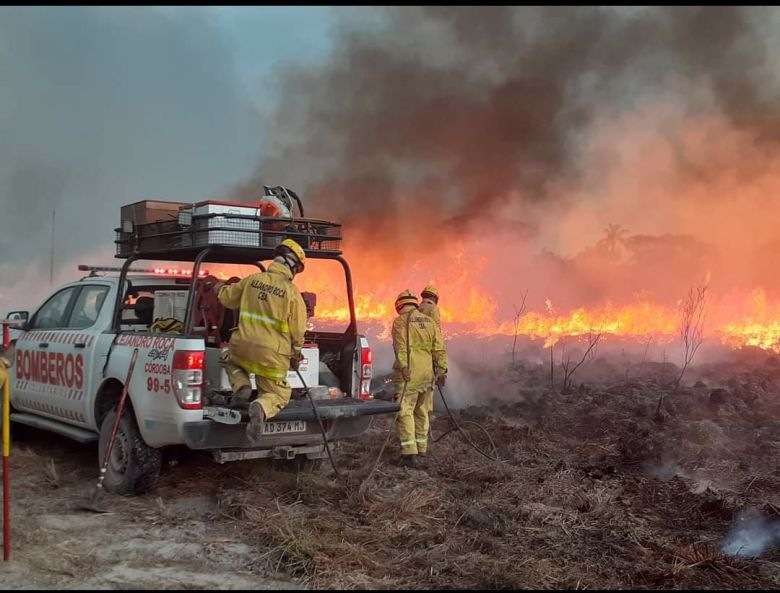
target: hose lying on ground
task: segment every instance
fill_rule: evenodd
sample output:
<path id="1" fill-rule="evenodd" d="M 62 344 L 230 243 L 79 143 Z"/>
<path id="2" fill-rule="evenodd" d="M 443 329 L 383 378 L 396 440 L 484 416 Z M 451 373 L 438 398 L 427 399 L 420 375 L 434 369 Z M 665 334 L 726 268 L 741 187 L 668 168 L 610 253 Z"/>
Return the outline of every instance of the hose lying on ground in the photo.
<path id="1" fill-rule="evenodd" d="M 439 441 L 452 432 L 457 430 L 468 444 L 478 453 L 489 460 L 501 463 L 505 463 L 496 456 L 496 446 L 488 431 L 479 423 L 472 421 L 464 421 L 463 423 L 477 426 L 486 436 L 490 444 L 493 455 L 488 454 L 482 450 L 470 439 L 456 419 L 449 407 L 441 387 L 437 385 L 438 390 L 450 418 L 454 426 L 432 441 L 434 443 Z M 383 444 L 368 474 L 361 484 L 361 491 L 368 482 L 376 470 L 392 433 L 400 411 L 396 412 Z M 406 319 L 407 366 L 410 360 L 409 329 L 410 317 Z M 407 390 L 408 380 L 405 380 L 398 406 L 402 406 Z M 330 453 L 329 447 L 328 454 L 336 475 L 340 477 Z M 323 437 L 327 446 L 327 442 L 323 428 Z M 313 401 L 309 395 L 310 401 L 317 412 Z"/>
<path id="2" fill-rule="evenodd" d="M 476 425 L 487 437 L 490 443 L 492 451 L 494 455 L 491 455 L 481 450 L 467 435 L 455 418 L 448 404 L 440 386 L 436 386 L 440 395 L 450 419 L 454 425 L 454 427 L 445 432 L 432 442 L 437 442 L 456 429 L 471 447 L 480 454 L 490 460 L 503 463 L 503 461 L 494 456 L 496 452 L 496 448 L 494 443 L 487 430 L 479 423 L 472 421 L 466 421 L 462 424 L 469 424 Z"/>
<path id="3" fill-rule="evenodd" d="M 324 427 L 317 407 L 307 385 L 306 384 L 298 368 L 294 368 L 299 378 L 308 397 L 320 428 L 327 454 L 337 478 L 341 480 L 341 475 L 334 461 Z"/>

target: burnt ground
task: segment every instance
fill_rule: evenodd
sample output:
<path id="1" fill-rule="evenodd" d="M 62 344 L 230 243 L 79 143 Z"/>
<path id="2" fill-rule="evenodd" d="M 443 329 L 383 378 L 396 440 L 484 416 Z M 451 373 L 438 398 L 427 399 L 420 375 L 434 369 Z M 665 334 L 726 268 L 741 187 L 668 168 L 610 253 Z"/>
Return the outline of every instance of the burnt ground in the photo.
<path id="1" fill-rule="evenodd" d="M 456 413 L 462 421 L 480 422 L 493 438 L 501 464 L 484 459 L 452 432 L 434 444 L 423 469 L 397 468 L 397 441 L 394 435 L 372 479 L 363 483 L 384 441 L 391 419 L 378 419 L 364 437 L 339 445 L 334 454 L 344 478 L 337 481 L 328 465 L 313 473 L 278 472 L 268 462 L 252 461 L 218 466 L 205 454 L 187 453 L 165 468 L 157 490 L 137 498 L 107 497 L 113 515 L 93 515 L 72 510 L 75 502 L 87 499 L 96 474 L 96 449 L 32 430 L 19 431 L 12 448 L 13 548 L 11 567 L 0 572 L 0 583 L 6 587 L 109 588 L 591 588 L 687 589 L 692 588 L 778 588 L 780 584 L 780 546 L 770 541 L 757 557 L 723 555 L 721 544 L 748 509 L 770 521 L 780 520 L 780 369 L 771 359 L 699 367 L 686 378 L 690 386 L 677 391 L 663 385 L 675 369 L 649 364 L 636 373 L 621 373 L 604 361 L 595 361 L 569 395 L 549 390 L 544 366 L 509 369 L 500 399 Z M 463 424 L 468 435 L 479 445 L 488 449 L 487 437 L 472 424 Z M 448 431 L 450 421 L 439 411 L 433 425 L 435 439 Z"/>

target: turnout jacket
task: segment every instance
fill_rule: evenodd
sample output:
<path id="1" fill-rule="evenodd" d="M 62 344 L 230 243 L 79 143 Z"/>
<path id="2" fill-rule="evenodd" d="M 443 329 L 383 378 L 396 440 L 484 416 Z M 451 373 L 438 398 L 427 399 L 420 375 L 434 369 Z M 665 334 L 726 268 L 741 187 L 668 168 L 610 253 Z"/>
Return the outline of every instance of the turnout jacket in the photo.
<path id="1" fill-rule="evenodd" d="M 260 272 L 243 278 L 240 282 L 223 286 L 218 293 L 219 300 L 226 308 L 239 309 L 238 329 L 230 337 L 230 349 L 237 362 L 248 371 L 265 378 L 280 381 L 285 380 L 290 366 L 290 358 L 294 352 L 299 352 L 303 346 L 306 327 L 306 308 L 299 290 L 292 282 L 292 274 L 288 267 L 274 261 L 265 272 Z"/>
<path id="2" fill-rule="evenodd" d="M 423 298 L 421 302 L 419 307 L 419 311 L 424 314 L 432 318 L 435 322 L 437 326 L 441 329 L 440 314 L 439 309 L 437 305 L 433 300 L 427 298 Z"/>
<path id="3" fill-rule="evenodd" d="M 435 321 L 415 308 L 411 308 L 406 312 L 402 312 L 393 322 L 392 335 L 395 357 L 393 379 L 397 393 L 402 392 L 404 381 L 400 368 L 408 367 L 411 376 L 406 388 L 411 392 L 432 389 L 436 373 L 446 373 L 448 362 L 441 331 Z"/>

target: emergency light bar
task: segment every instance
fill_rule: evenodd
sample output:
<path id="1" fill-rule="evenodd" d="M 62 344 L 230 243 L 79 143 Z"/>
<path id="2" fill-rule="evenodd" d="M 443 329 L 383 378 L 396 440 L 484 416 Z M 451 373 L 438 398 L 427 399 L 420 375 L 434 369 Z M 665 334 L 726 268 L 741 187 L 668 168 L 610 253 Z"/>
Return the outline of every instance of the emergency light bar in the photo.
<path id="1" fill-rule="evenodd" d="M 157 275 L 188 277 L 192 275 L 192 270 L 173 268 L 165 268 L 159 267 L 157 268 L 130 268 L 127 272 L 134 273 L 145 273 Z M 121 272 L 122 267 L 102 266 L 90 266 L 81 264 L 77 266 L 79 271 L 89 271 L 92 275 L 96 272 Z M 198 276 L 201 278 L 208 276 L 209 272 L 206 270 L 200 270 Z"/>

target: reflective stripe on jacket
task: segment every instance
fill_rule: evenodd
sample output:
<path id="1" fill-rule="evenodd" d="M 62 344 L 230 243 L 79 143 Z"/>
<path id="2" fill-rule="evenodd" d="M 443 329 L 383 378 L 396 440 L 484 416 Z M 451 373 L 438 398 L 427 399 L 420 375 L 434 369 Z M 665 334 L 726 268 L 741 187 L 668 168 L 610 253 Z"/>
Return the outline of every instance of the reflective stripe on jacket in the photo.
<path id="1" fill-rule="evenodd" d="M 238 328 L 231 337 L 230 344 L 232 354 L 247 365 L 249 371 L 267 378 L 279 380 L 285 378 L 289 367 L 289 361 L 293 351 L 300 351 L 303 345 L 306 326 L 306 308 L 299 290 L 292 282 L 292 274 L 286 266 L 273 261 L 266 272 L 260 272 L 246 277 L 237 283 L 223 286 L 218 295 L 220 301 L 225 307 L 240 310 Z"/>
<path id="2" fill-rule="evenodd" d="M 401 367 L 408 367 L 410 371 L 410 379 L 407 385 L 407 391 L 419 391 L 432 388 L 435 377 L 434 370 L 434 365 L 439 372 L 445 372 L 447 368 L 447 357 L 441 332 L 433 319 L 421 313 L 415 308 L 409 307 L 409 311 L 402 311 L 394 321 L 392 329 L 392 334 L 395 357 L 393 379 L 398 392 L 402 391 L 404 382 L 400 371 Z"/>

